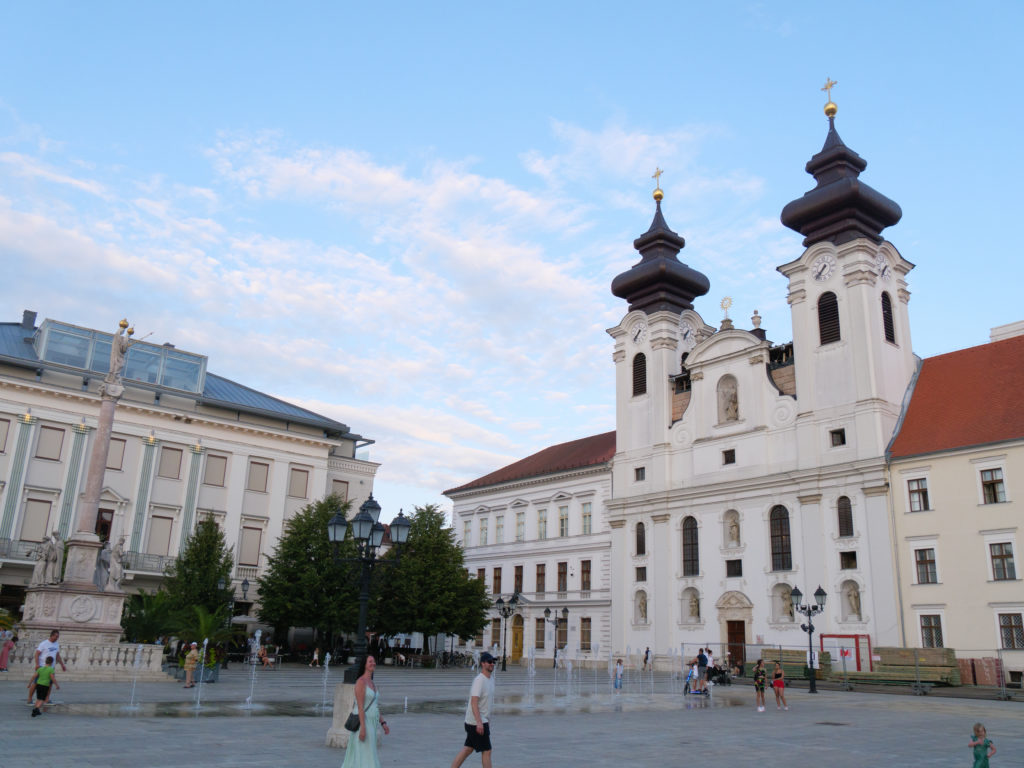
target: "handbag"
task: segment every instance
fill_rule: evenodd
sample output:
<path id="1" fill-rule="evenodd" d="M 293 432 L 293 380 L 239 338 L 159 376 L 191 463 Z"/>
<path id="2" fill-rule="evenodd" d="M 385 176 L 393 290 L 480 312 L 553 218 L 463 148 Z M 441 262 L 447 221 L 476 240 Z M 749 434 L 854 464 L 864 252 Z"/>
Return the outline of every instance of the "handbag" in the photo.
<path id="1" fill-rule="evenodd" d="M 344 724 L 345 729 L 351 732 L 358 732 L 360 728 L 360 720 L 357 711 L 352 713 L 350 713 Z"/>

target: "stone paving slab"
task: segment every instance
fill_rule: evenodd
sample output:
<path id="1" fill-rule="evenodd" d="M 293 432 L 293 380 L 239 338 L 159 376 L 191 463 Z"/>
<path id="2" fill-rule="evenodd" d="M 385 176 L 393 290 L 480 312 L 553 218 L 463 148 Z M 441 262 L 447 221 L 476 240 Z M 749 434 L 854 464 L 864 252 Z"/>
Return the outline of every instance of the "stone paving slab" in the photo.
<path id="1" fill-rule="evenodd" d="M 805 763 L 835 768 L 887 764 L 906 766 L 967 765 L 971 754 L 966 745 L 973 722 L 983 721 L 999 749 L 993 765 L 1021 765 L 1024 754 L 1024 709 L 1020 703 L 828 691 L 812 696 L 804 688 L 787 691 L 791 710 L 756 713 L 752 689 L 747 684 L 718 688 L 709 700 L 670 692 L 670 680 L 655 682 L 655 694 L 635 686 L 618 697 L 600 688 L 596 694 L 585 685 L 570 700 L 563 686 L 558 694 L 550 676 L 538 675 L 531 707 L 526 675 L 511 671 L 498 677 L 499 712 L 493 719 L 494 767 L 503 768 L 558 765 L 568 768 L 608 766 L 667 766 L 697 760 L 723 766 L 779 766 Z M 331 715 L 316 711 L 320 698 L 315 671 L 286 670 L 257 678 L 257 710 L 241 710 L 251 681 L 242 669 L 205 688 L 203 709 L 194 710 L 194 692 L 172 683 L 138 685 L 139 711 L 124 710 L 130 691 L 125 684 L 69 683 L 53 697 L 61 702 L 42 717 L 31 719 L 23 681 L 0 680 L 0 767 L 11 768 L 107 766 L 111 768 L 220 767 L 340 766 L 344 752 L 323 746 Z M 461 714 L 472 675 L 468 670 L 407 672 L 396 670 L 377 674 L 392 732 L 380 752 L 382 766 L 447 768 L 462 742 Z M 475 755 L 465 763 L 472 768 L 481 764 Z M 162 717 L 151 714 L 162 706 Z"/>

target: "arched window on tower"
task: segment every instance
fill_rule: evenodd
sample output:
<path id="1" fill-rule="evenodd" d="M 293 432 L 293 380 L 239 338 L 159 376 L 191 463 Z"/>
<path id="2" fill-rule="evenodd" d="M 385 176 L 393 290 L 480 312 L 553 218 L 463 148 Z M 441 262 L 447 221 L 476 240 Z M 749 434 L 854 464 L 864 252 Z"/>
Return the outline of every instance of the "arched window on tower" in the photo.
<path id="1" fill-rule="evenodd" d="M 636 528 L 636 548 L 635 555 L 646 555 L 646 546 L 645 527 L 642 522 L 638 522 Z"/>
<path id="2" fill-rule="evenodd" d="M 773 571 L 792 571 L 792 562 L 789 517 L 788 510 L 783 506 L 777 505 L 770 511 L 770 536 Z"/>
<path id="3" fill-rule="evenodd" d="M 852 537 L 854 534 L 852 512 L 852 506 L 849 498 L 845 496 L 841 496 L 838 500 L 837 506 L 839 537 Z"/>
<path id="4" fill-rule="evenodd" d="M 883 292 L 881 296 L 881 301 L 882 317 L 885 340 L 895 344 L 896 342 L 891 298 L 888 292 Z"/>
<path id="5" fill-rule="evenodd" d="M 841 340 L 840 324 L 837 297 L 833 292 L 826 292 L 821 295 L 818 302 L 818 313 L 820 340 L 820 344 L 824 345 Z"/>
<path id="6" fill-rule="evenodd" d="M 633 396 L 646 394 L 647 390 L 646 356 L 642 353 L 638 353 L 634 358 L 633 363 Z"/>
<path id="7" fill-rule="evenodd" d="M 684 519 L 682 527 L 683 561 L 683 576 L 699 576 L 699 552 L 698 527 L 694 517 L 690 516 Z"/>

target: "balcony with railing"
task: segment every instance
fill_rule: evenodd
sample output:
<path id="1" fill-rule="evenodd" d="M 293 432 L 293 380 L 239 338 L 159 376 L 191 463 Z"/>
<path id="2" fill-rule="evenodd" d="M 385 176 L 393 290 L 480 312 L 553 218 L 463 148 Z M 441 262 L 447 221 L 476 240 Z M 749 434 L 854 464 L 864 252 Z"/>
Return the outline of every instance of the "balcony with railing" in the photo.
<path id="1" fill-rule="evenodd" d="M 40 544 L 39 542 L 15 540 L 9 539 L 0 539 L 0 558 L 10 560 L 16 560 L 28 562 L 32 562 L 34 552 Z"/>
<path id="2" fill-rule="evenodd" d="M 136 552 L 127 552 L 124 556 L 124 562 L 125 570 L 151 574 L 163 574 L 170 563 L 174 562 L 176 558 L 168 556 L 162 556 L 153 554 Z"/>

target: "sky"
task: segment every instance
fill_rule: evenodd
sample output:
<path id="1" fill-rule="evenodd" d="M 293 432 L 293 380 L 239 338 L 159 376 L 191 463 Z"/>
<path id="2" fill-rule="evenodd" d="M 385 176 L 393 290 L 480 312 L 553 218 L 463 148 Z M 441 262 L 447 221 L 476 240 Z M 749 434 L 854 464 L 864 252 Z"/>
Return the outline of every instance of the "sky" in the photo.
<path id="1" fill-rule="evenodd" d="M 665 219 L 687 241 L 679 259 L 709 276 L 711 291 L 694 304 L 707 322 L 718 325 L 725 295 L 738 328 L 757 310 L 773 343 L 792 339 L 785 280 L 775 268 L 801 256 L 801 238 L 778 221 L 783 206 L 815 185 L 803 167 L 826 139 L 823 82 L 834 78 L 838 133 L 869 164 L 861 179 L 901 205 L 904 219 L 884 234 L 916 268 L 909 275 L 913 351 L 922 358 L 987 342 L 991 327 L 1024 319 L 1021 258 L 1012 236 L 1021 216 L 1021 30 L 1024 8 L 1020 2 L 828 3 L 401 2 L 58 3 L 39 0 L 0 7 L 0 321 L 20 321 L 22 311 L 109 331 L 126 315 L 141 335 L 209 356 L 209 370 L 334 418 L 374 442 L 366 457 L 381 464 L 374 486 L 384 519 L 423 503 L 451 504 L 441 493 L 553 444 L 615 429 L 612 340 L 606 333 L 627 311 L 609 283 L 639 259 L 631 244 L 653 219 L 653 172 L 661 167 Z"/>

